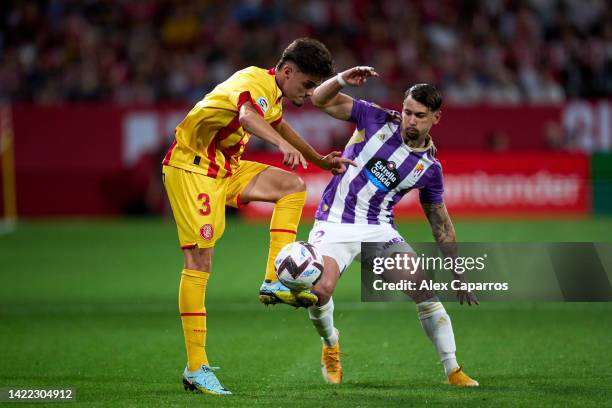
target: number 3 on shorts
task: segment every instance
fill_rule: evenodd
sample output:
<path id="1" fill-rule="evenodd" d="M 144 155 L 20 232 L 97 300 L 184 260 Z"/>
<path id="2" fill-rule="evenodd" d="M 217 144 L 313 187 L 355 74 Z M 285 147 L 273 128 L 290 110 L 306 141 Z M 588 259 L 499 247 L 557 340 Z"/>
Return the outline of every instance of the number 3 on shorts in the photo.
<path id="1" fill-rule="evenodd" d="M 206 193 L 200 193 L 197 198 L 198 201 L 202 201 L 201 207 L 199 210 L 199 214 L 203 216 L 209 215 L 211 213 L 210 198 L 208 194 Z"/>

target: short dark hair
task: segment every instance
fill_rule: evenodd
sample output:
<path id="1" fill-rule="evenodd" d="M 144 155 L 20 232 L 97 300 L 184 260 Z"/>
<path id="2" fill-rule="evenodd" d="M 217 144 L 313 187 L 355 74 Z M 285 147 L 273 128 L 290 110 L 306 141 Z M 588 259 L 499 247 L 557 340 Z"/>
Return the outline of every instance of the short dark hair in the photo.
<path id="1" fill-rule="evenodd" d="M 296 64 L 299 70 L 308 75 L 315 75 L 324 78 L 332 76 L 334 72 L 332 55 L 325 45 L 317 40 L 310 38 L 300 38 L 295 40 L 284 50 L 282 55 L 276 66 L 279 70 L 286 62 L 290 61 Z"/>
<path id="2" fill-rule="evenodd" d="M 433 113 L 439 110 L 442 104 L 442 97 L 440 93 L 433 85 L 424 83 L 414 85 L 405 92 L 404 99 L 411 97 L 416 101 L 429 108 Z"/>

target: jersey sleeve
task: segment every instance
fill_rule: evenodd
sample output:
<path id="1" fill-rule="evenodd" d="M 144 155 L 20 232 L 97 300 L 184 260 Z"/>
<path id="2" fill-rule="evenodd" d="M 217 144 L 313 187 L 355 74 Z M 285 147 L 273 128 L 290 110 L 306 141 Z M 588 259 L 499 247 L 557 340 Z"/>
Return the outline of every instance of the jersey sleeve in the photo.
<path id="1" fill-rule="evenodd" d="M 250 102 L 261 116 L 263 117 L 269 106 L 269 95 L 266 95 L 266 90 L 258 83 L 246 81 L 236 81 L 236 83 L 228 93 L 228 100 L 235 106 L 237 111 L 239 111 L 242 105 L 247 102 Z"/>
<path id="2" fill-rule="evenodd" d="M 383 125 L 389 120 L 391 112 L 375 104 L 362 100 L 354 99 L 351 114 L 348 120 L 356 124 L 358 129 L 362 129 L 365 128 L 367 124 L 374 124 Z"/>
<path id="3" fill-rule="evenodd" d="M 438 164 L 434 164 L 431 168 L 431 172 L 423 188 L 419 189 L 419 196 L 421 204 L 438 204 L 443 202 L 443 195 L 444 191 L 443 180 L 443 175 L 441 166 Z"/>
<path id="4" fill-rule="evenodd" d="M 351 114 L 348 120 L 356 124 L 357 124 L 358 128 L 362 128 L 364 127 L 373 105 L 367 101 L 354 99 L 351 112 Z"/>
<path id="5" fill-rule="evenodd" d="M 283 115 L 282 108 L 282 103 L 274 100 L 274 95 L 275 85 L 269 82 L 274 79 L 266 71 L 258 72 L 246 72 L 239 76 L 232 85 L 229 91 L 228 99 L 236 108 L 238 112 L 241 106 L 248 101 L 252 104 L 259 114 L 269 123 L 273 126 L 277 126 L 282 120 Z"/>

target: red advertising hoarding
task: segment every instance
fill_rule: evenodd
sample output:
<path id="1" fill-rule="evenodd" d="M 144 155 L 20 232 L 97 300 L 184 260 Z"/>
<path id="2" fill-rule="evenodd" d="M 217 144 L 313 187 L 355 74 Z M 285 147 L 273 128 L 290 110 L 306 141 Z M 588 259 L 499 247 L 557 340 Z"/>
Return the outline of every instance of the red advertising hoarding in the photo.
<path id="1" fill-rule="evenodd" d="M 83 105 L 53 106 L 17 105 L 13 107 L 18 212 L 20 216 L 79 216 L 116 215 L 137 212 L 144 201 L 157 200 L 164 193 L 159 182 L 161 159 L 171 141 L 174 128 L 188 110 L 190 106 L 152 107 L 120 107 L 109 105 Z M 580 154 L 552 153 L 546 150 L 545 124 L 552 121 L 577 131 L 578 145 L 605 150 L 610 147 L 610 104 L 604 100 L 593 103 L 577 102 L 559 106 L 475 107 L 446 107 L 442 122 L 431 131 L 439 150 L 446 177 L 446 200 L 454 214 L 501 215 L 514 214 L 583 214 L 589 211 L 588 157 Z M 336 120 L 312 108 L 287 109 L 284 117 L 322 152 L 330 151 L 332 144 L 343 145 L 352 131 L 351 124 Z M 328 180 L 328 175 L 312 170 L 303 175 L 310 187 L 307 213 L 311 213 Z M 509 137 L 509 151 L 504 153 L 487 153 L 487 138 L 493 130 L 500 130 Z M 397 216 L 420 214 L 415 193 L 410 193 L 397 208 Z M 257 154 L 257 138 L 252 138 L 246 153 Z M 250 215 L 265 214 L 257 204 L 247 209 Z"/>
<path id="2" fill-rule="evenodd" d="M 576 216 L 588 213 L 590 209 L 589 164 L 588 157 L 582 153 L 518 152 L 511 153 L 459 152 L 440 153 L 439 157 L 444 171 L 445 191 L 445 201 L 450 213 L 456 216 L 492 216 L 535 215 L 539 216 L 554 215 Z M 308 217 L 312 216 L 325 187 L 331 178 L 330 174 L 310 165 L 308 169 L 298 171 L 307 184 L 308 196 L 304 215 Z M 400 217 L 420 217 L 422 213 L 416 191 L 411 191 L 395 206 L 395 216 Z M 270 216 L 273 205 L 264 203 L 252 203 L 243 210 L 247 216 L 257 218 Z M 252 154 L 247 158 L 280 166 L 281 156 L 268 154 Z"/>

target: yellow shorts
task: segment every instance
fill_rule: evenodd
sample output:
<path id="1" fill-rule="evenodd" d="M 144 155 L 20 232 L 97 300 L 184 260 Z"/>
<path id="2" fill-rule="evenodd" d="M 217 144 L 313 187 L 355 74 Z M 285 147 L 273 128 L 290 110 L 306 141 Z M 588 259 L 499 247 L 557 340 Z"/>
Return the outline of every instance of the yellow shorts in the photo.
<path id="1" fill-rule="evenodd" d="M 163 180 L 169 199 L 176 224 L 181 248 L 190 248 L 194 247 L 205 248 L 213 247 L 215 243 L 223 234 L 225 227 L 225 206 L 241 207 L 240 194 L 254 177 L 269 166 L 261 163 L 242 160 L 240 165 L 230 177 L 222 179 L 214 179 L 202 174 L 196 173 L 170 166 L 163 166 Z"/>

